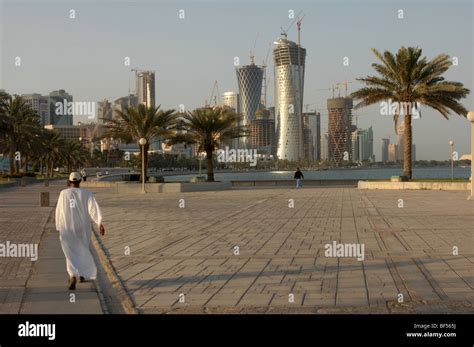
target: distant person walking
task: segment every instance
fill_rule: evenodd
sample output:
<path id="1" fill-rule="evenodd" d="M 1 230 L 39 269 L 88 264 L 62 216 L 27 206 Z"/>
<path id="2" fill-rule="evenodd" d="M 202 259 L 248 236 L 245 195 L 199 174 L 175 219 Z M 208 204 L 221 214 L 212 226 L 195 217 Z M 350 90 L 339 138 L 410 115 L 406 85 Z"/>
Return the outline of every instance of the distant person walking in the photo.
<path id="1" fill-rule="evenodd" d="M 298 189 L 302 188 L 302 179 L 304 179 L 304 175 L 303 174 L 298 167 L 294 175 L 294 179 L 296 179 L 296 189 Z"/>
<path id="2" fill-rule="evenodd" d="M 80 173 L 81 173 L 82 178 L 85 183 L 87 180 L 87 173 L 85 169 L 83 168 Z"/>
<path id="3" fill-rule="evenodd" d="M 80 277 L 80 282 L 90 279 L 96 279 L 97 273 L 96 265 L 90 250 L 90 244 L 92 232 L 91 225 L 91 220 L 95 222 L 99 228 L 100 234 L 103 236 L 105 232 L 102 222 L 102 215 L 98 204 L 93 195 L 90 191 L 80 188 L 81 175 L 77 172 L 72 172 L 69 177 L 68 184 L 69 188 L 65 189 L 61 191 L 58 199 L 55 216 L 56 228 L 59 232 L 61 245 L 66 258 L 67 271 L 69 275 L 68 289 L 74 290 L 76 286 L 76 277 Z"/>

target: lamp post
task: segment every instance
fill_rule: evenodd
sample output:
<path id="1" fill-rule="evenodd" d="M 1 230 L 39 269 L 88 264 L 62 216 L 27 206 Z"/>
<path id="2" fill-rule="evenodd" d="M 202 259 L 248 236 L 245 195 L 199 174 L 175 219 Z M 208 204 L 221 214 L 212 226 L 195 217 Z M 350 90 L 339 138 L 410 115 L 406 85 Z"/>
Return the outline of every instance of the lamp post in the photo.
<path id="1" fill-rule="evenodd" d="M 451 150 L 451 180 L 454 180 L 454 157 L 453 159 L 454 151 L 454 141 L 452 140 L 450 140 L 449 143 Z"/>
<path id="2" fill-rule="evenodd" d="M 142 193 L 146 193 L 145 186 L 145 182 L 146 178 L 145 173 L 145 146 L 147 142 L 148 141 L 144 138 L 140 138 L 139 143 L 141 147 L 142 151 L 141 150 L 142 154 Z"/>
<path id="3" fill-rule="evenodd" d="M 199 152 L 199 174 L 197 175 L 201 176 L 202 166 L 202 154 L 203 153 Z"/>
<path id="4" fill-rule="evenodd" d="M 474 201 L 474 185 L 473 180 L 474 182 L 474 167 L 473 163 L 474 155 L 474 111 L 470 111 L 467 115 L 467 119 L 471 122 L 471 175 L 470 179 L 471 183 L 471 191 L 469 199 Z"/>

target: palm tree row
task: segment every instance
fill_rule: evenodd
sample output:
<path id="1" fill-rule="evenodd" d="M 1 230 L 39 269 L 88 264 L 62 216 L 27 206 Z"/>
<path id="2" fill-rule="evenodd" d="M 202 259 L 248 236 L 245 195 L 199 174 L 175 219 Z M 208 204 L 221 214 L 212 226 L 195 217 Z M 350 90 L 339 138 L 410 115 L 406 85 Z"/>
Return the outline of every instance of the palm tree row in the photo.
<path id="1" fill-rule="evenodd" d="M 213 164 L 213 152 L 223 144 L 227 144 L 234 138 L 248 135 L 246 128 L 238 126 L 240 117 L 236 113 L 224 108 L 204 108 L 180 114 L 172 110 L 162 110 L 158 107 L 147 107 L 140 105 L 136 107 L 127 107 L 124 112 L 118 112 L 118 118 L 108 121 L 108 130 L 103 137 L 118 139 L 126 143 L 138 143 L 141 138 L 146 139 L 146 144 L 140 147 L 140 154 L 144 151 L 145 173 L 148 167 L 148 151 L 152 142 L 160 140 L 169 144 L 183 143 L 196 145 L 198 152 L 205 151 L 207 158 L 207 171 L 208 181 L 214 181 Z"/>
<path id="2" fill-rule="evenodd" d="M 44 129 L 40 124 L 39 116 L 23 98 L 19 96 L 12 96 L 5 93 L 0 93 L 0 147 L 1 153 L 9 158 L 9 175 L 19 174 L 22 167 L 24 172 L 28 172 L 30 162 L 35 168 L 39 164 L 41 174 L 45 168 L 47 176 L 51 176 L 55 166 L 66 166 L 69 171 L 82 165 L 86 160 L 87 154 L 78 141 L 62 138 L 56 131 Z"/>

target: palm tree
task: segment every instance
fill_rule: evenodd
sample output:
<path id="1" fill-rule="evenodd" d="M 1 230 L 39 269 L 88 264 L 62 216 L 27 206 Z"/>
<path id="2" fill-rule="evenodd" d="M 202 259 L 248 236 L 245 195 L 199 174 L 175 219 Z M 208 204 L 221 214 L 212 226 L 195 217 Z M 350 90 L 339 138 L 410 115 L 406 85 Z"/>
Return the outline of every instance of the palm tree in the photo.
<path id="1" fill-rule="evenodd" d="M 24 156 L 28 157 L 29 144 L 40 127 L 38 115 L 25 100 L 21 96 L 0 95 L 1 122 L 0 126 L 1 130 L 0 145 L 3 149 L 3 154 L 9 156 L 9 173 L 13 175 L 13 171 L 19 172 L 19 163 L 15 164 L 15 152 L 19 151 Z"/>
<path id="2" fill-rule="evenodd" d="M 213 152 L 221 146 L 221 144 L 229 143 L 232 139 L 249 135 L 248 129 L 242 126 L 238 126 L 241 117 L 228 109 L 218 107 L 213 109 L 209 108 L 196 109 L 192 112 L 188 112 L 183 115 L 183 127 L 186 133 L 178 134 L 170 143 L 175 143 L 184 142 L 198 145 L 198 152 L 205 151 L 207 162 L 207 182 L 214 182 L 213 161 Z"/>
<path id="3" fill-rule="evenodd" d="M 77 168 L 82 165 L 85 161 L 87 153 L 79 141 L 76 140 L 66 139 L 63 146 L 59 150 L 61 161 L 66 165 L 68 174 L 73 168 Z"/>
<path id="4" fill-rule="evenodd" d="M 60 149 L 64 146 L 65 142 L 61 137 L 59 133 L 53 130 L 43 130 L 41 137 L 41 142 L 43 150 L 43 153 L 41 157 L 42 162 L 44 162 L 46 168 L 45 177 L 47 178 L 52 176 L 54 166 L 60 162 L 61 156 Z"/>
<path id="5" fill-rule="evenodd" d="M 465 117 L 468 111 L 458 102 L 469 94 L 469 90 L 465 88 L 461 82 L 446 81 L 442 75 L 448 70 L 452 63 L 447 54 L 441 54 L 429 61 L 426 57 L 422 57 L 422 49 L 413 47 L 401 47 L 396 55 L 388 51 L 382 54 L 375 49 L 371 49 L 381 63 L 373 63 L 372 66 L 379 75 L 356 79 L 363 82 L 366 86 L 351 94 L 352 98 L 361 100 L 355 107 L 356 109 L 389 100 L 402 105 L 412 105 L 417 109 L 420 104 L 434 109 L 447 119 L 451 111 Z M 403 148 L 404 152 L 403 175 L 407 179 L 412 179 L 412 128 L 411 124 L 413 111 L 411 106 L 403 108 L 404 124 L 404 139 Z M 398 118 L 401 112 L 396 112 L 394 116 L 395 128 L 397 128 Z"/>
<path id="6" fill-rule="evenodd" d="M 166 139 L 171 138 L 175 134 L 173 129 L 176 125 L 177 116 L 174 110 L 160 110 L 160 106 L 156 107 L 149 107 L 141 104 L 137 107 L 127 107 L 124 112 L 118 111 L 118 119 L 113 119 L 109 121 L 107 126 L 108 130 L 104 137 L 111 138 L 120 139 L 126 143 L 137 143 L 141 138 L 145 138 L 147 142 L 144 146 L 140 146 L 140 156 L 142 153 L 144 149 L 145 174 L 147 172 L 148 164 L 148 152 L 151 141 L 159 138 Z"/>

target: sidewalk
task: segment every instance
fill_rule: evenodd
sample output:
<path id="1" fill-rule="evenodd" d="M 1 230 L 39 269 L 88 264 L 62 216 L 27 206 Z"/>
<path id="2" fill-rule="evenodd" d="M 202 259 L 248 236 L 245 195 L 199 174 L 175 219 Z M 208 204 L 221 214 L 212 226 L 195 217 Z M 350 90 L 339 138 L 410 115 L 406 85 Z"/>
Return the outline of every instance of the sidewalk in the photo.
<path id="1" fill-rule="evenodd" d="M 50 187 L 45 187 L 41 184 L 5 189 L 0 192 L 0 222 L 2 226 L 0 233 L 0 244 L 9 241 L 13 243 L 39 243 L 38 252 L 38 259 L 35 263 L 28 258 L 0 258 L 0 314 L 15 314 L 19 313 L 32 314 L 70 314 L 103 313 L 96 284 L 92 282 L 78 283 L 75 291 L 68 291 L 67 286 L 67 276 L 65 260 L 54 224 L 54 210 L 59 192 L 64 188 L 64 182 L 51 182 Z M 50 207 L 39 207 L 39 194 L 43 191 L 50 191 Z"/>

